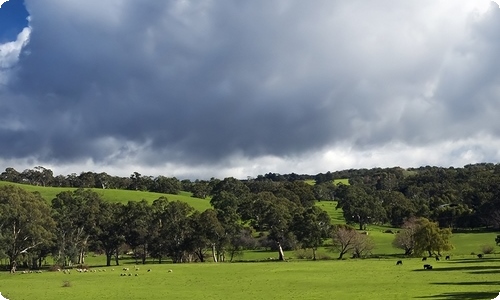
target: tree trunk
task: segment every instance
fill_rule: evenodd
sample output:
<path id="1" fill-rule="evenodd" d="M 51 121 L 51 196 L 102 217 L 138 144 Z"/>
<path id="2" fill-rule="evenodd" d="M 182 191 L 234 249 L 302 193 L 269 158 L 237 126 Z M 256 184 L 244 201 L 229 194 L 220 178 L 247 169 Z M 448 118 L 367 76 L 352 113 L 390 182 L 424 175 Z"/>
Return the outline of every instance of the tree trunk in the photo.
<path id="1" fill-rule="evenodd" d="M 284 261 L 285 259 L 284 252 L 283 250 L 280 242 L 277 242 L 279 255 L 279 259 L 280 261 Z"/>
<path id="2" fill-rule="evenodd" d="M 10 271 L 13 275 L 15 273 L 17 268 L 17 265 L 16 261 L 11 258 L 10 259 Z"/>
<path id="3" fill-rule="evenodd" d="M 147 245 L 145 244 L 144 243 L 143 250 L 142 259 L 142 263 L 143 265 L 146 264 L 147 249 Z"/>
<path id="4" fill-rule="evenodd" d="M 111 266 L 112 254 L 112 252 L 106 252 L 106 266 Z"/>
<path id="5" fill-rule="evenodd" d="M 117 249 L 115 249 L 115 261 L 117 267 L 119 264 L 119 250 Z"/>
<path id="6" fill-rule="evenodd" d="M 32 269 L 38 269 L 38 259 L 37 257 L 33 257 L 32 260 L 31 270 Z"/>
<path id="7" fill-rule="evenodd" d="M 216 247 L 214 242 L 212 245 L 212 253 L 213 261 L 216 262 L 217 262 Z"/>
<path id="8" fill-rule="evenodd" d="M 313 253 L 313 259 L 315 262 L 316 258 L 316 248 L 313 247 L 312 249 Z"/>

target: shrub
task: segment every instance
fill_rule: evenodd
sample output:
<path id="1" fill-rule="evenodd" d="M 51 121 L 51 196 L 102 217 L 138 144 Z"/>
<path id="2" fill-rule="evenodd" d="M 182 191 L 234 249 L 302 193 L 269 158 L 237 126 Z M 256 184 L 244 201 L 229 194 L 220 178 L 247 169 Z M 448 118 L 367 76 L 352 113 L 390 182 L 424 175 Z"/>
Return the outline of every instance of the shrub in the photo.
<path id="1" fill-rule="evenodd" d="M 60 270 L 62 269 L 60 265 L 52 265 L 54 266 L 50 266 L 48 270 L 52 272 L 58 271 L 62 271 Z"/>
<path id="2" fill-rule="evenodd" d="M 494 246 L 490 245 L 488 245 L 484 244 L 486 245 L 481 245 L 481 249 L 482 253 L 487 254 L 492 254 L 494 251 Z"/>
<path id="3" fill-rule="evenodd" d="M 317 253 L 316 257 L 318 261 L 319 260 L 331 260 L 332 258 L 332 257 L 326 254 L 322 253 Z"/>
<path id="4" fill-rule="evenodd" d="M 78 267 L 76 268 L 81 269 L 89 269 L 89 266 L 86 264 L 80 264 L 76 266 Z"/>
<path id="5" fill-rule="evenodd" d="M 312 259 L 313 257 L 312 251 L 310 250 L 303 249 L 299 249 L 294 252 L 295 257 L 298 259 Z"/>

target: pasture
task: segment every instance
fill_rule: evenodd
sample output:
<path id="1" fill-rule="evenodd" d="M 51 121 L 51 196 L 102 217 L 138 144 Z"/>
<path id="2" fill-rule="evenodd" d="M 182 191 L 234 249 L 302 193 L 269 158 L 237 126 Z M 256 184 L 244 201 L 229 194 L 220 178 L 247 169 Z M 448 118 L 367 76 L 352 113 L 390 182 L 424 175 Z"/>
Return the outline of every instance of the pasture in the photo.
<path id="1" fill-rule="evenodd" d="M 9 274 L 5 272 L 0 274 L 0 292 L 10 300 L 87 299 L 230 299 L 404 299 L 493 299 L 500 291 L 500 260 L 494 257 L 481 259 L 473 258 L 453 258 L 449 261 L 427 262 L 433 265 L 433 270 L 424 270 L 420 258 L 403 259 L 403 265 L 397 265 L 394 259 L 340 260 L 275 262 L 233 263 L 153 264 L 141 265 L 139 271 L 134 271 L 134 264 L 124 266 L 131 268 L 128 272 L 122 271 L 122 267 L 95 268 L 97 272 L 78 273 L 74 270 L 69 274 L 58 272 L 45 272 L 41 274 Z M 120 276 L 121 273 L 131 273 L 131 276 Z M 63 287 L 65 281 L 68 286 Z"/>
<path id="2" fill-rule="evenodd" d="M 195 198 L 191 196 L 191 193 L 183 191 L 178 194 L 166 194 L 142 191 L 111 189 L 100 189 L 92 188 L 92 190 L 100 195 L 104 201 L 117 202 L 125 204 L 129 201 L 138 201 L 145 200 L 151 203 L 155 200 L 161 197 L 165 197 L 170 201 L 174 201 L 178 200 L 187 203 L 197 210 L 199 211 L 203 211 L 211 207 L 209 198 L 205 199 Z M 56 197 L 56 195 L 64 191 L 70 191 L 75 190 L 75 188 L 63 187 L 46 187 L 12 183 L 10 182 L 0 181 L 0 185 L 16 185 L 30 192 L 39 192 L 43 198 L 49 202 Z"/>

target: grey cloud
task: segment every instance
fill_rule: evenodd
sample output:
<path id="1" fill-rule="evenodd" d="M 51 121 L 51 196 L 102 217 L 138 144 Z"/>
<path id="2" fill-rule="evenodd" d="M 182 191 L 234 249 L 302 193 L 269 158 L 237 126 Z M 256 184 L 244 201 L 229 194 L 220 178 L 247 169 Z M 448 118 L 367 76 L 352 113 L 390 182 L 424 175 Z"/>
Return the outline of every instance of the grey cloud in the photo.
<path id="1" fill-rule="evenodd" d="M 3 157 L 39 156 L 42 160 L 68 162 L 89 158 L 106 164 L 114 157 L 137 155 L 146 163 L 153 165 L 170 161 L 189 165 L 217 163 L 236 153 L 251 159 L 268 155 L 280 157 L 296 156 L 312 151 L 346 143 L 363 150 L 395 142 L 424 146 L 445 139 L 459 139 L 480 130 L 496 135 L 498 104 L 499 73 L 494 56 L 498 49 L 499 7 L 492 6 L 489 13 L 475 21 L 463 21 L 466 31 L 449 18 L 423 17 L 435 5 L 447 5 L 446 2 L 417 1 L 401 4 L 383 0 L 367 5 L 365 1 L 257 1 L 245 2 L 223 1 L 136 1 L 127 0 L 71 2 L 60 0 L 43 1 L 27 0 L 32 30 L 29 43 L 24 49 L 7 88 L 0 91 L 0 105 L 11 113 L 0 112 L 1 117 L 22 118 L 23 129 L 0 129 Z M 131 143 L 141 149 L 125 146 Z M 111 138 L 113 143 L 102 143 Z"/>

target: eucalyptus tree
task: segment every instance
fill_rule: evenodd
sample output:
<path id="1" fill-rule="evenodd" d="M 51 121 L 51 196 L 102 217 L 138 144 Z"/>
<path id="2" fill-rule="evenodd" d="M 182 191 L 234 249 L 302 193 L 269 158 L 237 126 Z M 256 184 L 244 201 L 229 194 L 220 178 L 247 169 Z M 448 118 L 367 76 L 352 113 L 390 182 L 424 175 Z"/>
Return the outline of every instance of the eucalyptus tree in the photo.
<path id="1" fill-rule="evenodd" d="M 103 250 L 106 256 L 106 265 L 110 267 L 112 258 L 114 257 L 116 265 L 119 265 L 119 248 L 125 243 L 125 238 L 123 224 L 121 219 L 124 206 L 120 203 L 102 202 L 100 206 L 96 227 L 97 231 L 95 235 L 94 241 L 98 249 Z"/>
<path id="2" fill-rule="evenodd" d="M 85 259 L 85 254 L 88 249 L 89 244 L 97 232 L 97 224 L 101 206 L 103 201 L 97 193 L 89 189 L 79 189 L 72 191 L 65 191 L 58 194 L 52 201 L 53 217 L 56 222 L 56 230 L 55 230 L 57 241 L 56 249 L 54 256 L 57 262 L 66 265 L 71 265 L 75 263 L 83 264 Z"/>
<path id="3" fill-rule="evenodd" d="M 13 182 L 15 183 L 19 183 L 21 180 L 21 173 L 18 172 L 18 171 L 11 167 L 9 167 L 5 169 L 5 171 L 0 174 L 0 180 L 5 181 Z"/>
<path id="4" fill-rule="evenodd" d="M 190 216 L 191 226 L 193 230 L 191 238 L 194 251 L 195 254 L 201 262 L 205 262 L 205 254 L 210 248 L 213 261 L 217 262 L 217 243 L 222 240 L 225 235 L 225 228 L 220 222 L 217 217 L 217 212 L 213 209 L 208 209 L 202 212 L 195 212 Z"/>
<path id="5" fill-rule="evenodd" d="M 152 187 L 151 191 L 160 193 L 173 194 L 178 194 L 181 190 L 182 186 L 180 181 L 177 178 L 173 177 L 157 176 L 153 181 Z"/>
<path id="6" fill-rule="evenodd" d="M 316 252 L 317 248 L 323 245 L 325 239 L 330 236 L 331 226 L 331 218 L 325 211 L 316 206 L 310 206 L 302 212 L 296 213 L 293 218 L 290 228 L 297 238 L 298 241 L 304 249 L 309 248 L 313 250 L 313 260 L 316 260 Z"/>
<path id="7" fill-rule="evenodd" d="M 37 193 L 32 193 L 18 187 L 12 185 L 0 186 L 0 247 L 9 259 L 11 268 L 15 267 L 21 254 L 28 254 L 52 241 L 55 223 L 51 216 L 51 212 L 50 207 L 44 199 Z"/>
<path id="8" fill-rule="evenodd" d="M 145 199 L 140 201 L 129 201 L 124 207 L 121 218 L 123 225 L 125 239 L 127 244 L 132 248 L 136 261 L 140 256 L 142 264 L 145 264 L 148 253 L 148 247 L 153 237 L 151 234 L 151 226 L 153 219 L 153 209 Z"/>
<path id="9" fill-rule="evenodd" d="M 358 223 L 360 230 L 364 230 L 367 224 L 382 223 L 386 218 L 386 213 L 382 205 L 382 201 L 376 197 L 372 193 L 368 193 L 363 186 L 355 185 L 340 185 L 338 191 L 338 201 L 337 208 L 341 208 L 343 211 L 343 215 L 348 224 Z"/>
<path id="10" fill-rule="evenodd" d="M 186 202 L 178 201 L 167 202 L 169 201 L 163 203 L 160 209 L 155 210 L 155 220 L 157 220 L 158 228 L 158 239 L 161 243 L 161 247 L 164 253 L 170 257 L 174 263 L 190 261 L 192 260 L 191 254 L 194 252 L 194 247 L 191 239 L 193 235 L 193 229 L 190 216 L 194 212 L 194 208 L 189 205 Z"/>
<path id="11" fill-rule="evenodd" d="M 273 193 L 267 192 L 261 192 L 263 193 L 254 194 L 248 197 L 245 204 L 241 206 L 246 208 L 242 215 L 244 221 L 248 221 L 256 230 L 268 233 L 268 238 L 275 243 L 278 253 L 278 260 L 285 260 L 283 248 L 284 243 L 293 237 L 290 226 L 294 212 L 301 207 L 285 198 L 281 197 L 276 197 Z"/>

